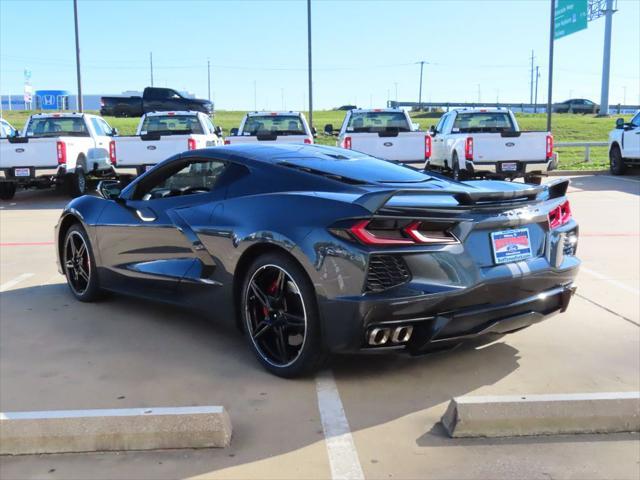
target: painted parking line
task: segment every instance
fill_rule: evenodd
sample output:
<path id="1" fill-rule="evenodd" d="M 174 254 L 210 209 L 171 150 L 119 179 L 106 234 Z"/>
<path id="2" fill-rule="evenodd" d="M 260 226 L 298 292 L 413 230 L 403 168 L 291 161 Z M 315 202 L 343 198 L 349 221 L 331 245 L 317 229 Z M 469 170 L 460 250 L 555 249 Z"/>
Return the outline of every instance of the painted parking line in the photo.
<path id="1" fill-rule="evenodd" d="M 52 241 L 45 241 L 41 242 L 6 242 L 0 243 L 0 247 L 4 247 L 25 246 L 49 246 L 54 244 L 54 242 Z"/>
<path id="2" fill-rule="evenodd" d="M 580 271 L 588 274 L 594 277 L 604 281 L 619 288 L 636 295 L 640 295 L 640 290 L 611 278 L 605 275 L 595 271 L 581 265 Z"/>
<path id="3" fill-rule="evenodd" d="M 17 277 L 4 283 L 0 284 L 0 292 L 3 292 L 10 289 L 21 282 L 33 276 L 35 274 L 31 273 L 23 273 Z"/>
<path id="4" fill-rule="evenodd" d="M 332 476 L 333 480 L 339 479 L 350 480 L 364 480 L 364 476 L 357 452 L 334 377 L 331 371 L 323 371 L 316 376 L 316 385 L 318 404 Z"/>

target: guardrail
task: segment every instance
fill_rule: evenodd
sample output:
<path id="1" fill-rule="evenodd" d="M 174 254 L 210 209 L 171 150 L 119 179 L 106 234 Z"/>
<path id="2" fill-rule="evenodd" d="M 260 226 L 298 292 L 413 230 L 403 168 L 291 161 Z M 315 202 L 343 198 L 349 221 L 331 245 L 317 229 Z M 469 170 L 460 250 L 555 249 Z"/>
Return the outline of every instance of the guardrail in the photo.
<path id="1" fill-rule="evenodd" d="M 555 142 L 553 147 L 571 147 L 584 148 L 585 155 L 583 160 L 586 162 L 590 162 L 591 160 L 590 156 L 592 147 L 606 147 L 609 145 L 607 141 L 603 142 Z"/>

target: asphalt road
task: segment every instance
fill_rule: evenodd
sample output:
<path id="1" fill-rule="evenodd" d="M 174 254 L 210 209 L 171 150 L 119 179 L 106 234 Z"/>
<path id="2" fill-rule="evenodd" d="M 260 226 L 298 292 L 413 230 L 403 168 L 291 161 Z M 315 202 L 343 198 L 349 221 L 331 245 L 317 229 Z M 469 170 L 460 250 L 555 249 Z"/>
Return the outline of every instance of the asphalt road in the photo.
<path id="1" fill-rule="evenodd" d="M 111 297 L 97 304 L 76 303 L 56 269 L 52 241 L 53 227 L 66 199 L 52 191 L 19 192 L 13 200 L 0 205 L 0 411 L 207 405 L 226 405 L 234 423 L 233 445 L 228 449 L 0 457 L 0 478 L 86 479 L 91 478 L 336 478 L 349 471 L 353 478 L 602 478 L 640 478 L 640 437 L 636 434 L 567 436 L 506 439 L 450 440 L 437 424 L 451 396 L 478 395 L 640 391 L 640 179 L 636 177 L 574 176 L 569 196 L 582 230 L 578 252 L 583 262 L 576 294 L 568 312 L 490 344 L 419 358 L 390 355 L 335 357 L 327 371 L 314 378 L 291 381 L 275 378 L 261 369 L 238 333 L 174 308 L 129 298 Z M 325 435 L 342 419 L 340 436 Z"/>

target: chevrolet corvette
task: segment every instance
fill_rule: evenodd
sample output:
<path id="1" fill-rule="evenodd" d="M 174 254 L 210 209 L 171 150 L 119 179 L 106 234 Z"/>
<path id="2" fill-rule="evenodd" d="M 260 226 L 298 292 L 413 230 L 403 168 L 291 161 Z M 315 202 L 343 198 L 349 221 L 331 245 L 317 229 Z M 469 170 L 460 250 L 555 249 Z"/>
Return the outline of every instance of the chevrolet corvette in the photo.
<path id="1" fill-rule="evenodd" d="M 243 331 L 259 362 L 276 376 L 293 377 L 313 371 L 333 352 L 370 352 L 399 350 L 415 355 L 452 348 L 470 339 L 515 332 L 568 308 L 580 262 L 576 256 L 579 230 L 566 197 L 569 180 L 559 179 L 540 185 L 490 180 L 457 182 L 434 173 L 375 158 L 354 151 L 316 145 L 231 145 L 190 151 L 164 161 L 126 185 L 113 181 L 100 182 L 97 194 L 76 198 L 65 207 L 55 230 L 59 271 L 64 274 L 71 292 L 81 302 L 93 301 L 106 291 L 169 302 L 205 312 L 220 321 L 231 321 Z"/>

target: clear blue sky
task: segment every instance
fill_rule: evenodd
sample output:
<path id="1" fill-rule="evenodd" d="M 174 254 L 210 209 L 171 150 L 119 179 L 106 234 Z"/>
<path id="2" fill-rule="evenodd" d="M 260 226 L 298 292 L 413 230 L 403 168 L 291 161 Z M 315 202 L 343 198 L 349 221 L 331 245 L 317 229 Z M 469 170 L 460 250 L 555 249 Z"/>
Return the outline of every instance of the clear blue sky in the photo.
<path id="1" fill-rule="evenodd" d="M 315 108 L 324 109 L 351 102 L 364 107 L 383 105 L 388 98 L 394 99 L 397 86 L 399 100 L 417 100 L 419 67 L 414 62 L 426 59 L 423 100 L 455 100 L 482 101 L 529 101 L 529 57 L 533 48 L 540 70 L 539 101 L 546 101 L 549 0 L 485 1 L 481 0 L 389 1 L 312 0 Z M 125 90 L 141 89 L 149 84 L 148 52 L 153 51 L 155 84 L 193 92 L 200 97 L 207 97 L 207 57 L 212 61 L 213 96 L 218 109 L 254 109 L 254 81 L 258 109 L 280 109 L 283 105 L 288 109 L 306 109 L 306 1 L 212 1 L 123 1 L 80 0 L 79 7 L 84 93 L 120 93 Z M 35 89 L 76 89 L 72 1 L 0 0 L 0 94 L 21 94 L 24 68 L 30 68 Z M 572 96 L 600 100 L 600 90 L 604 17 L 590 23 L 588 29 L 556 41 L 554 100 L 559 101 Z M 610 103 L 622 102 L 625 94 L 627 103 L 640 103 L 640 0 L 618 0 L 618 13 L 614 14 Z"/>

